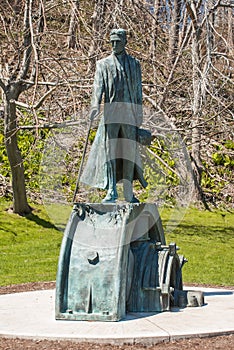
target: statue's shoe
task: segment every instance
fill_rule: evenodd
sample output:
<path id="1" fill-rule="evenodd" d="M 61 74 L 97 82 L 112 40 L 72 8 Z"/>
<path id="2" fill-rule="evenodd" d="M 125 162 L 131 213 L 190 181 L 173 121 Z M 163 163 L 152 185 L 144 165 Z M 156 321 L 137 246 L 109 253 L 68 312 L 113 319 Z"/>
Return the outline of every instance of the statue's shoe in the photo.
<path id="1" fill-rule="evenodd" d="M 131 203 L 140 203 L 140 201 L 134 196 L 133 196 L 130 202 Z"/>
<path id="2" fill-rule="evenodd" d="M 105 197 L 102 201 L 102 203 L 115 203 L 116 201 L 116 199 L 112 198 L 107 198 Z"/>
<path id="3" fill-rule="evenodd" d="M 118 198 L 118 196 L 116 192 L 112 190 L 110 191 L 108 191 L 105 197 L 102 201 L 102 203 L 115 203 L 117 198 Z"/>

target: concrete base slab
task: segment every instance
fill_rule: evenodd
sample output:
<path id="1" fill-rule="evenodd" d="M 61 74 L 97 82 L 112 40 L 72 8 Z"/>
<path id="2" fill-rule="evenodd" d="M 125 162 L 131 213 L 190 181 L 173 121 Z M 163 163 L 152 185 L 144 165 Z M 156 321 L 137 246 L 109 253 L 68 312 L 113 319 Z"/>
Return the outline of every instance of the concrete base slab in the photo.
<path id="1" fill-rule="evenodd" d="M 50 290 L 37 291 L 3 295 L 0 295 L 0 336 L 55 340 L 71 340 L 79 342 L 89 342 L 118 344 L 131 343 L 152 344 L 181 338 L 213 336 L 234 333 L 234 290 L 230 290 L 206 288 L 193 288 L 193 290 L 203 290 L 205 298 L 205 305 L 202 307 L 186 308 L 182 309 L 176 308 L 169 312 L 157 313 L 131 313 L 127 314 L 126 318 L 118 322 L 62 321 L 55 321 L 55 290 Z"/>

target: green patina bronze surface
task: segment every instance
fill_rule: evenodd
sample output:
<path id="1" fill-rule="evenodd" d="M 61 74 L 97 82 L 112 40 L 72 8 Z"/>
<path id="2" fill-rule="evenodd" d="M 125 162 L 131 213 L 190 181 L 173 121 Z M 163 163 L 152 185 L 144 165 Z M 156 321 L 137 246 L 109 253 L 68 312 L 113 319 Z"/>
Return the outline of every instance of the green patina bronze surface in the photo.
<path id="1" fill-rule="evenodd" d="M 103 113 L 94 143 L 91 150 L 87 164 L 81 177 L 80 181 L 93 187 L 103 188 L 108 190 L 104 202 L 115 202 L 118 196 L 116 184 L 119 180 L 123 181 L 124 196 L 127 202 L 138 202 L 133 193 L 132 183 L 134 179 L 138 179 L 143 187 L 148 186 L 143 176 L 143 172 L 138 145 L 139 137 L 139 128 L 143 122 L 141 69 L 139 61 L 126 53 L 125 48 L 127 41 L 125 29 L 114 29 L 110 35 L 110 39 L 112 46 L 112 54 L 105 58 L 98 61 L 96 66 L 91 103 L 91 120 L 95 118 L 99 113 L 102 99 L 104 103 Z"/>
<path id="2" fill-rule="evenodd" d="M 60 254 L 56 284 L 56 319 L 116 321 L 124 318 L 127 312 L 158 312 L 169 310 L 171 305 L 174 291 L 182 289 L 181 269 L 183 262 L 177 254 L 175 244 L 166 246 L 162 225 L 156 204 L 124 204 L 120 205 L 110 204 L 75 204 L 65 232 Z"/>
<path id="3" fill-rule="evenodd" d="M 99 113 L 101 101 L 104 97 L 104 110 L 99 126 L 81 181 L 93 187 L 108 189 L 102 204 L 75 203 L 65 231 L 60 254 L 56 284 L 56 319 L 79 320 L 117 321 L 125 317 L 127 312 L 159 312 L 167 310 L 176 305 L 189 305 L 201 304 L 201 300 L 193 293 L 188 301 L 187 294 L 182 291 L 182 276 L 181 269 L 185 261 L 183 257 L 178 255 L 175 242 L 167 246 L 159 214 L 155 204 L 140 203 L 133 193 L 133 180 L 138 179 L 143 187 L 147 186 L 143 173 L 138 143 L 146 144 L 151 138 L 150 133 L 139 131 L 142 120 L 142 102 L 141 71 L 139 61 L 125 53 L 126 32 L 121 29 L 111 31 L 112 55 L 97 62 L 91 106 L 91 120 Z M 123 184 L 125 202 L 121 204 L 116 203 L 118 195 L 116 185 L 120 179 Z"/>

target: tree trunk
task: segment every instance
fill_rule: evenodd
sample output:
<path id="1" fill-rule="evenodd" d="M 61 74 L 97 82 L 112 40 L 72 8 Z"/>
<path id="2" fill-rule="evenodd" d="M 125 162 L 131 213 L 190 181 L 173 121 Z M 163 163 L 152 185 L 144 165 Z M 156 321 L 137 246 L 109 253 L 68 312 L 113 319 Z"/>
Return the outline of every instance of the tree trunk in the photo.
<path id="1" fill-rule="evenodd" d="M 199 40 L 200 34 L 199 36 L 200 29 L 193 29 L 192 42 L 192 50 L 193 72 L 193 95 L 194 93 L 192 111 L 193 111 L 192 122 L 192 157 L 194 168 L 194 173 L 196 180 L 196 199 L 201 199 L 199 190 L 201 182 L 202 168 L 201 156 L 200 152 L 201 136 L 201 129 L 199 128 L 200 118 L 200 112 L 202 103 L 201 84 L 201 80 L 199 62 L 200 64 L 199 45 Z"/>
<path id="2" fill-rule="evenodd" d="M 176 55 L 178 49 L 179 35 L 180 14 L 181 10 L 181 0 L 174 0 L 173 4 L 171 19 L 171 25 L 169 35 L 169 46 L 168 50 L 169 64 L 173 65 L 175 61 Z"/>
<path id="3" fill-rule="evenodd" d="M 89 58 L 90 58 L 88 70 L 90 71 L 94 70 L 96 61 L 96 57 L 97 55 L 101 50 L 103 45 L 103 41 L 104 35 L 106 28 L 104 28 L 103 23 L 105 17 L 106 7 L 106 0 L 96 0 L 95 3 L 94 11 L 92 17 L 92 29 L 93 37 L 90 45 L 89 54 Z"/>
<path id="4" fill-rule="evenodd" d="M 229 8 L 228 11 L 228 34 L 227 38 L 229 57 L 232 58 L 234 57 L 234 34 L 233 17 L 233 9 Z M 229 68 L 230 74 L 230 78 L 232 78 L 233 77 L 234 65 L 233 59 L 231 59 L 230 60 L 230 70 Z"/>
<path id="5" fill-rule="evenodd" d="M 79 0 L 73 0 L 71 4 L 71 14 L 69 27 L 68 36 L 68 41 L 67 43 L 69 48 L 75 49 L 77 46 L 76 31 L 77 33 L 77 11 L 79 7 Z"/>
<path id="6" fill-rule="evenodd" d="M 194 201 L 202 201 L 206 209 L 209 209 L 204 197 L 201 185 L 203 166 L 201 158 L 201 129 L 199 125 L 201 121 L 201 114 L 204 95 L 202 89 L 204 81 L 203 82 L 204 76 L 203 78 L 201 74 L 202 70 L 201 65 L 201 27 L 199 26 L 198 17 L 197 11 L 200 10 L 195 7 L 193 2 L 191 6 L 187 1 L 187 8 L 189 13 L 192 20 L 192 60 L 193 82 L 193 99 L 192 112 L 193 112 L 191 124 L 192 130 L 192 149 L 191 154 L 193 171 L 194 175 Z"/>
<path id="7" fill-rule="evenodd" d="M 199 64 L 199 55 L 198 40 L 197 33 L 194 33 L 193 36 L 192 50 L 193 62 L 193 88 L 194 92 L 193 109 L 192 107 L 193 113 L 191 125 L 192 129 L 192 150 L 191 154 L 192 158 L 192 165 L 194 177 L 194 199 L 197 201 L 202 201 L 206 209 L 210 209 L 209 208 L 205 200 L 201 185 L 203 166 L 201 158 L 201 129 L 199 125 L 201 122 L 201 117 L 202 95 L 202 83 L 200 73 Z"/>
<path id="8" fill-rule="evenodd" d="M 157 32 L 158 18 L 159 4 L 159 0 L 154 0 L 153 5 L 154 11 L 154 15 L 152 18 L 152 35 L 150 43 L 150 49 L 149 47 L 150 56 L 152 60 L 153 66 L 153 82 L 155 86 L 156 87 L 152 90 L 156 90 L 157 75 L 156 64 L 155 65 L 156 57 L 156 41 L 158 33 Z"/>
<path id="9" fill-rule="evenodd" d="M 27 201 L 25 182 L 23 161 L 22 158 L 21 153 L 18 147 L 17 140 L 17 130 L 16 115 L 15 94 L 10 91 L 6 94 L 5 99 L 5 128 L 4 132 L 5 140 L 5 144 L 10 165 L 12 177 L 13 199 L 13 212 L 22 215 L 29 214 L 32 210 Z"/>

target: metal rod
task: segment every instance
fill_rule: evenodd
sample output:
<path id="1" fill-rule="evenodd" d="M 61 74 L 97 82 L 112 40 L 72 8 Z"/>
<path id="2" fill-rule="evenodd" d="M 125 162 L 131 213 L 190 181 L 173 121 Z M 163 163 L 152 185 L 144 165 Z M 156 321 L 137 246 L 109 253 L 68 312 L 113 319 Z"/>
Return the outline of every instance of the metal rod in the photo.
<path id="1" fill-rule="evenodd" d="M 78 174 L 78 177 L 76 183 L 75 191 L 73 197 L 73 202 L 75 202 L 75 199 L 79 188 L 79 184 L 81 175 L 83 168 L 84 161 L 87 148 L 89 136 L 92 124 L 92 120 L 90 120 L 89 123 L 88 131 L 87 133 L 84 149 L 82 156 L 81 162 Z"/>

